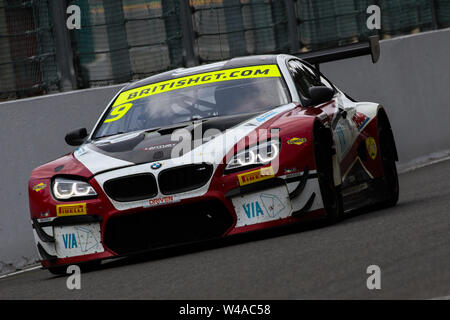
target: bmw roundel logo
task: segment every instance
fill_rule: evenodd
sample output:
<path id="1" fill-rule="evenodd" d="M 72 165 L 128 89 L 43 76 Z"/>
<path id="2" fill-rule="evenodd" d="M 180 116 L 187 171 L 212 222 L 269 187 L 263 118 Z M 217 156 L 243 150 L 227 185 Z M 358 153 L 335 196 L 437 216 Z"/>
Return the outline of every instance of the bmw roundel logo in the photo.
<path id="1" fill-rule="evenodd" d="M 157 162 L 153 164 L 152 163 L 151 168 L 155 170 L 161 168 L 162 164 L 158 162 Z"/>

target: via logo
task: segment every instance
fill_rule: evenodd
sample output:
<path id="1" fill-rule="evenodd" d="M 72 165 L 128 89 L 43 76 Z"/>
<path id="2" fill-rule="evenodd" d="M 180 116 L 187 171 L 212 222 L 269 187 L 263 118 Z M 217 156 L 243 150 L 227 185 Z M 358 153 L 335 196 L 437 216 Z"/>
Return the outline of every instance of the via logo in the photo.
<path id="1" fill-rule="evenodd" d="M 66 249 L 69 249 L 78 248 L 77 240 L 76 239 L 76 235 L 73 233 L 69 233 L 67 234 L 63 234 L 62 236 L 64 245 Z"/>
<path id="2" fill-rule="evenodd" d="M 248 204 L 243 205 L 243 208 L 248 218 L 252 218 L 257 217 L 261 215 L 262 216 L 264 215 L 263 211 L 258 201 L 254 202 L 252 202 Z"/>

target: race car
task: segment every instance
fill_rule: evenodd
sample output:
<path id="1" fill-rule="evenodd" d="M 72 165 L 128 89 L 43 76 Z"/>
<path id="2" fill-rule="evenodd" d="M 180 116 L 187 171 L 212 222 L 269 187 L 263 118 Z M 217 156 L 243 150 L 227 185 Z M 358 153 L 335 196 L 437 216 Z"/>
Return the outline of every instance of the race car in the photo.
<path id="1" fill-rule="evenodd" d="M 337 222 L 346 212 L 370 206 L 393 206 L 398 202 L 399 188 L 396 168 L 397 154 L 393 133 L 384 107 L 377 103 L 355 101 L 329 81 L 316 66 L 293 55 L 279 54 L 235 58 L 217 63 L 173 70 L 126 85 L 110 102 L 90 133 L 84 128 L 71 131 L 64 140 L 70 145 L 79 147 L 74 152 L 34 169 L 29 180 L 29 200 L 33 231 L 42 266 L 53 273 L 64 273 L 67 265 L 91 266 L 104 259 L 118 257 L 195 242 L 227 237 L 252 231 L 317 219 Z M 315 64 L 327 58 L 334 59 L 335 52 L 315 57 Z M 358 48 L 351 52 L 358 56 Z"/>

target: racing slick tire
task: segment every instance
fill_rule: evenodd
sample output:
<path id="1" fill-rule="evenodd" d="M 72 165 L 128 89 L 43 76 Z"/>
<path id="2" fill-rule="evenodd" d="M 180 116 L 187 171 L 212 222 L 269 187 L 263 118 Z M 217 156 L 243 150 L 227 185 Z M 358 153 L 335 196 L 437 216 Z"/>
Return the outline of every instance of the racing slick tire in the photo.
<path id="1" fill-rule="evenodd" d="M 68 266 L 59 266 L 57 267 L 50 267 L 46 269 L 52 274 L 55 275 L 66 275 L 67 269 Z"/>
<path id="2" fill-rule="evenodd" d="M 343 206 L 343 198 L 340 186 L 336 186 L 334 180 L 333 151 L 333 141 L 331 131 L 327 129 L 321 124 L 315 126 L 314 148 L 317 173 L 323 204 L 326 211 L 326 217 L 327 223 L 334 223 L 340 220 L 343 216 L 344 211 Z"/>
<path id="3" fill-rule="evenodd" d="M 379 116 L 378 127 L 379 146 L 381 162 L 383 170 L 382 188 L 381 192 L 385 195 L 383 201 L 379 204 L 384 208 L 395 206 L 397 204 L 399 197 L 399 184 L 396 163 L 397 158 L 394 138 L 387 118 L 382 112 Z"/>

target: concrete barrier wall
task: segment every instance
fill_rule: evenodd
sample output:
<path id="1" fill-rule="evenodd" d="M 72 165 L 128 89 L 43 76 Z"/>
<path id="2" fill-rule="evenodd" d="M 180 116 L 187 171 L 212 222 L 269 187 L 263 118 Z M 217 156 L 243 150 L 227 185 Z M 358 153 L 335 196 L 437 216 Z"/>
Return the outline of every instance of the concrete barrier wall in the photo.
<path id="1" fill-rule="evenodd" d="M 106 105 L 123 86 L 116 86 L 104 88 L 86 90 L 21 100 L 14 102 L 0 103 L 0 253 L 0 273 L 34 262 L 37 258 L 29 215 L 28 193 L 27 188 L 28 180 L 32 170 L 38 166 L 61 156 L 75 149 L 67 145 L 64 139 L 66 133 L 72 129 L 79 127 L 92 128 Z"/>
<path id="2" fill-rule="evenodd" d="M 372 64 L 369 57 L 361 57 L 322 65 L 322 70 L 335 84 L 357 100 L 379 102 L 385 106 L 390 117 L 399 150 L 400 167 L 404 169 L 422 161 L 426 161 L 431 156 L 443 156 L 450 148 L 450 108 L 447 96 L 450 92 L 450 64 L 448 60 L 450 49 L 450 29 L 387 40 L 381 42 L 382 54 L 380 62 L 376 66 Z M 29 216 L 27 182 L 32 169 L 74 149 L 64 143 L 64 134 L 72 128 L 81 127 L 91 128 L 107 103 L 122 86 L 93 89 L 4 103 L 0 103 L 0 162 L 2 167 L 0 173 L 0 273 L 34 262 L 37 258 Z"/>
<path id="3" fill-rule="evenodd" d="M 362 57 L 324 64 L 321 68 L 324 74 L 340 88 L 358 101 L 369 101 L 381 103 L 386 109 L 394 131 L 400 160 L 399 169 L 404 170 L 433 158 L 450 154 L 450 59 L 450 29 L 444 29 L 410 36 L 395 38 L 381 42 L 381 60 L 376 64 L 372 64 L 369 57 Z"/>

